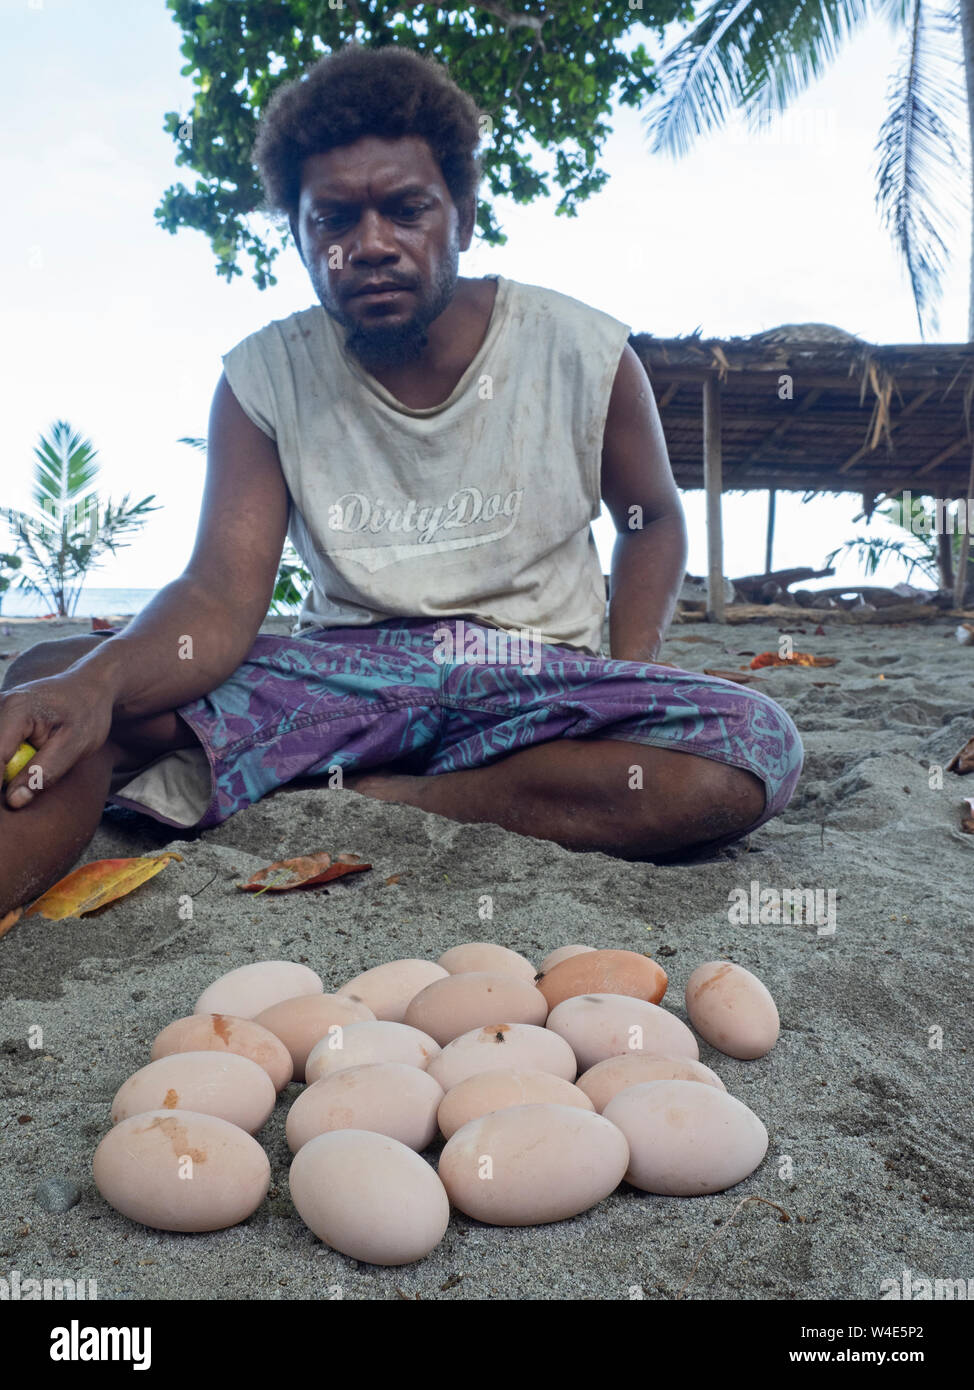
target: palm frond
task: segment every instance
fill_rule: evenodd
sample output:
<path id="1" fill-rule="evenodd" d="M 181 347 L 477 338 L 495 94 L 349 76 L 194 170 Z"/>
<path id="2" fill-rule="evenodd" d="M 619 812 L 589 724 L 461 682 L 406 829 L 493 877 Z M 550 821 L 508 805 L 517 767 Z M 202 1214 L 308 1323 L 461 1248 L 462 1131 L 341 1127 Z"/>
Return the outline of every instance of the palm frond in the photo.
<path id="1" fill-rule="evenodd" d="M 732 109 L 743 109 L 752 120 L 771 111 L 782 111 L 828 69 L 846 38 L 864 22 L 868 12 L 868 0 L 745 0 L 717 0 L 688 34 L 661 61 L 657 70 L 660 81 L 659 93 L 652 101 L 644 123 L 654 152 L 665 151 L 677 155 L 687 154 L 695 138 L 722 126 Z"/>
<path id="2" fill-rule="evenodd" d="M 195 449 L 204 453 L 207 451 L 207 439 L 196 437 L 180 437 L 177 442 L 183 443 Z"/>
<path id="3" fill-rule="evenodd" d="M 33 499 L 44 514 L 53 517 L 59 517 L 69 504 L 81 500 L 82 494 L 89 491 L 101 468 L 96 461 L 97 454 L 89 440 L 83 439 L 66 421 L 57 421 L 52 425 L 47 438 L 42 435 L 39 445 L 35 446 L 34 482 L 32 492 Z"/>
<path id="4" fill-rule="evenodd" d="M 952 128 L 959 129 L 963 97 L 959 84 L 960 62 L 949 41 L 957 38 L 946 15 L 931 16 L 926 0 L 912 0 L 910 31 L 905 58 L 890 87 L 891 106 L 875 147 L 879 154 L 877 204 L 884 220 L 905 260 L 913 292 L 921 338 L 925 337 L 925 319 L 937 330 L 937 315 L 934 307 L 947 257 L 946 235 L 953 227 L 958 200 L 953 181 L 963 168 Z"/>

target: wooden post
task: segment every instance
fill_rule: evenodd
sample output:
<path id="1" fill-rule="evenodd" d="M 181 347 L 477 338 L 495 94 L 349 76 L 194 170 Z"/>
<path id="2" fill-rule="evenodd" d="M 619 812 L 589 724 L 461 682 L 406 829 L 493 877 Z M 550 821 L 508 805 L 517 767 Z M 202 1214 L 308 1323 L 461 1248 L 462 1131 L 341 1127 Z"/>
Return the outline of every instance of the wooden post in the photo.
<path id="1" fill-rule="evenodd" d="M 768 506 L 766 540 L 765 559 L 765 573 L 770 573 L 772 569 L 772 558 L 775 521 L 776 489 L 772 488 L 768 490 Z"/>
<path id="2" fill-rule="evenodd" d="M 967 488 L 967 497 L 963 499 L 966 513 L 961 519 L 961 537 L 954 586 L 954 607 L 959 608 L 964 607 L 964 598 L 966 586 L 970 545 L 970 533 L 968 527 L 968 521 L 973 509 L 969 503 L 974 496 L 974 449 L 972 447 L 971 464 Z"/>
<path id="3" fill-rule="evenodd" d="M 707 537 L 708 545 L 708 580 L 707 617 L 709 621 L 723 622 L 725 618 L 721 505 L 722 483 L 722 456 L 720 383 L 716 376 L 710 375 L 703 382 L 703 412 L 704 480 L 706 496 Z"/>

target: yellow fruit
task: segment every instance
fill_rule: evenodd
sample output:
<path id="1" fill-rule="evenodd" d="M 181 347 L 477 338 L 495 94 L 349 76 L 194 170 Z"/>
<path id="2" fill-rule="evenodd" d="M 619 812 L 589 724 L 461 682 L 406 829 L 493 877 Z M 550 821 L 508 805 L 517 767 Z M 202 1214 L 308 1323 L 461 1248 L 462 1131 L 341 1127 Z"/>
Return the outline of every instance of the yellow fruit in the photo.
<path id="1" fill-rule="evenodd" d="M 30 761 L 37 754 L 37 750 L 27 742 L 21 744 L 5 767 L 2 781 L 6 784 L 13 780 L 17 775 Z"/>

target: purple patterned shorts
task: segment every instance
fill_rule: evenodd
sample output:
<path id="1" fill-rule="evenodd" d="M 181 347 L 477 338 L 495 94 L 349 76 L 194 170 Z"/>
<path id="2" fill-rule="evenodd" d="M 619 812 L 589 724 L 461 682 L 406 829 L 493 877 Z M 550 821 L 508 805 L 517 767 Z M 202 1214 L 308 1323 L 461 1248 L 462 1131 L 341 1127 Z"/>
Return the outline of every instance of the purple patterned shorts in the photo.
<path id="1" fill-rule="evenodd" d="M 653 664 L 595 657 L 568 647 L 524 641 L 468 619 L 405 618 L 366 627 L 313 629 L 296 637 L 258 636 L 245 661 L 221 686 L 177 711 L 200 740 L 211 770 L 211 798 L 197 828 L 211 828 L 295 778 L 394 766 L 396 771 L 433 775 L 485 766 L 523 748 L 561 738 L 604 738 L 683 751 L 751 771 L 766 785 L 766 806 L 751 830 L 781 812 L 789 802 L 801 772 L 803 752 L 798 732 L 788 714 L 767 696 L 725 680 Z M 134 805 L 123 797 L 111 797 L 116 804 Z"/>

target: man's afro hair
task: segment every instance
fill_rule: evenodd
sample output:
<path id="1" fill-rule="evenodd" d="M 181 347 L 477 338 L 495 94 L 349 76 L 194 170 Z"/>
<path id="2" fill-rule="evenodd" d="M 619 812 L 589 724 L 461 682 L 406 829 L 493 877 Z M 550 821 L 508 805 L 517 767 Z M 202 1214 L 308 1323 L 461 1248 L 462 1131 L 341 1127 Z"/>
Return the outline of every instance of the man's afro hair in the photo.
<path id="1" fill-rule="evenodd" d="M 475 152 L 481 136 L 480 113 L 474 101 L 456 85 L 441 66 L 410 49 L 394 46 L 371 49 L 352 44 L 317 61 L 303 76 L 279 88 L 261 117 L 252 155 L 265 189 L 265 212 L 286 214 L 293 224 L 297 222 L 302 163 L 309 156 L 349 144 L 366 135 L 387 138 L 418 136 L 427 140 L 439 164 L 445 184 L 456 204 L 474 195 L 482 172 Z"/>

